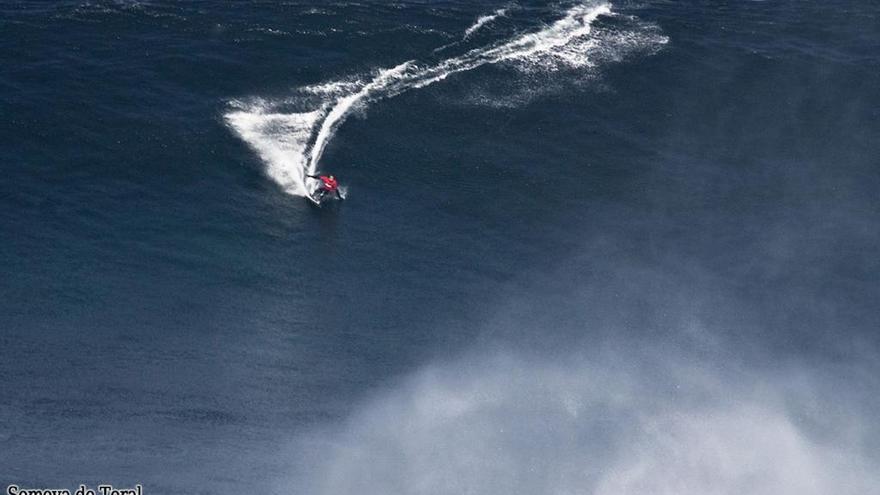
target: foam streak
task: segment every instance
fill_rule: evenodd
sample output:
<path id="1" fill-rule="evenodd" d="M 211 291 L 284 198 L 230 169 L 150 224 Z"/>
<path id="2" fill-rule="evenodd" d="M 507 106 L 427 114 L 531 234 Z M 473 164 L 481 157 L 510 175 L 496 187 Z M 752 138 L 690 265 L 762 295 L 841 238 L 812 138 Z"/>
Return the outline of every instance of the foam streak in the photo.
<path id="1" fill-rule="evenodd" d="M 498 9 L 492 14 L 487 15 L 479 17 L 474 24 L 467 29 L 464 33 L 464 38 L 467 39 L 474 33 L 489 23 L 500 17 L 505 15 L 508 9 Z"/>

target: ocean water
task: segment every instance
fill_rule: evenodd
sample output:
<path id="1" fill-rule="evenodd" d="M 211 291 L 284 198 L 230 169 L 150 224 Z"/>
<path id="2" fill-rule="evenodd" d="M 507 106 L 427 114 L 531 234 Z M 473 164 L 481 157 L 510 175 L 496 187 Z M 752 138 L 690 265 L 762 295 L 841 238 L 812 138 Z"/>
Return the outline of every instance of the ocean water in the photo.
<path id="1" fill-rule="evenodd" d="M 147 494 L 743 494 L 880 494 L 880 6 L 870 1 L 416 1 L 76 1 L 4 1 L 0 14 L 0 486 L 76 488 L 80 484 L 142 485 Z M 317 171 L 337 174 L 348 194 L 345 202 L 312 206 L 305 174 Z"/>

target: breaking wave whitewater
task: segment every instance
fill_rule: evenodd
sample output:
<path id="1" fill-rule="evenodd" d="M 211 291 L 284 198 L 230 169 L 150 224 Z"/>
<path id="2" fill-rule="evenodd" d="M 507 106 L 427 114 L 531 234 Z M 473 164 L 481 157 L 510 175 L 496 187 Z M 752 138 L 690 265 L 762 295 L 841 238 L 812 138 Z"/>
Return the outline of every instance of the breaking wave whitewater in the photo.
<path id="1" fill-rule="evenodd" d="M 615 16 L 609 3 L 576 5 L 566 11 L 562 17 L 539 30 L 525 33 L 469 50 L 459 55 L 435 63 L 422 63 L 411 59 L 392 68 L 377 70 L 371 78 L 363 79 L 354 78 L 301 88 L 290 98 L 279 101 L 269 101 L 264 99 L 236 100 L 230 103 L 231 109 L 225 116 L 226 123 L 265 161 L 267 174 L 289 194 L 304 196 L 311 192 L 305 180 L 307 174 L 316 173 L 327 145 L 352 111 L 365 108 L 371 103 L 441 81 L 454 74 L 475 69 L 487 64 L 507 63 L 534 70 L 557 71 L 562 68 L 575 69 L 589 68 L 604 60 L 619 60 L 628 52 L 661 46 L 668 40 L 654 30 L 630 26 L 633 31 L 595 30 L 594 22 L 602 16 Z"/>

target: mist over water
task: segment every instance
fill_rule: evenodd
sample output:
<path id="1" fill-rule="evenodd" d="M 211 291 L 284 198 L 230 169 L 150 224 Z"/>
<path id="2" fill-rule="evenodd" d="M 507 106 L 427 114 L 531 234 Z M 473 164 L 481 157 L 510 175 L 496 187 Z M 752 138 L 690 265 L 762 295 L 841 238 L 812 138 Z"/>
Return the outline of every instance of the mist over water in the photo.
<path id="1" fill-rule="evenodd" d="M 878 7 L 864 2 L 495 2 L 443 2 L 61 2 L 0 5 L 0 232 L 0 485 L 76 487 L 80 483 L 143 484 L 145 493 L 480 494 L 880 494 L 880 205 L 880 40 Z M 300 196 L 309 193 L 303 174 L 319 169 L 337 174 L 352 194 L 339 208 L 315 209 Z"/>
<path id="2" fill-rule="evenodd" d="M 491 353 L 426 368 L 401 385 L 365 404 L 338 432 L 302 442 L 309 456 L 309 491 L 316 493 L 535 493 L 660 494 L 741 493 L 781 494 L 876 493 L 877 463 L 863 443 L 866 433 L 876 434 L 876 428 L 857 414 L 857 392 L 838 388 L 846 385 L 848 376 L 800 363 L 756 372 L 745 367 L 697 360 L 668 349 L 650 351 L 640 346 L 574 352 L 548 360 Z"/>
<path id="3" fill-rule="evenodd" d="M 761 267 L 787 279 L 788 293 L 751 286 L 751 296 L 737 290 L 752 278 L 751 267 L 741 273 L 729 266 L 721 279 L 711 264 L 712 253 L 647 264 L 630 259 L 619 238 L 579 246 L 580 255 L 560 259 L 553 269 L 524 277 L 519 288 L 503 295 L 477 324 L 479 337 L 464 355 L 451 356 L 441 352 L 425 365 L 363 399 L 344 422 L 321 427 L 296 439 L 289 454 L 300 468 L 282 486 L 306 486 L 310 493 L 460 493 L 731 494 L 744 493 L 773 494 L 880 493 L 880 429 L 875 419 L 880 408 L 878 397 L 864 393 L 880 386 L 880 369 L 872 336 L 843 335 L 827 326 L 828 299 L 771 260 Z M 783 322 L 755 299 L 764 297 L 786 305 L 802 315 Z M 815 279 L 841 281 L 833 267 L 813 265 Z M 850 317 L 874 311 L 854 301 L 846 303 Z M 672 227 L 655 218 L 651 234 Z M 845 225 L 836 233 L 857 238 Z M 749 252 L 766 249 L 762 239 Z"/>

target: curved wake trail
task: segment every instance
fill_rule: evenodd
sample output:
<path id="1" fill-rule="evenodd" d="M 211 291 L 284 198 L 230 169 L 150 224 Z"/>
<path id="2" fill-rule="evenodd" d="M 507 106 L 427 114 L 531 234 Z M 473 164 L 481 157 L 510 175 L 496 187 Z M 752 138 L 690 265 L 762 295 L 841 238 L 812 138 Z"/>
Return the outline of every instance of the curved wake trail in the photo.
<path id="1" fill-rule="evenodd" d="M 225 115 L 226 120 L 239 136 L 254 149 L 267 164 L 267 174 L 290 194 L 306 195 L 311 192 L 305 181 L 305 176 L 316 172 L 327 145 L 352 111 L 382 99 L 398 95 L 408 90 L 421 88 L 442 80 L 454 74 L 475 69 L 480 66 L 508 61 L 517 61 L 550 68 L 592 66 L 590 55 L 597 42 L 589 36 L 598 17 L 611 14 L 610 4 L 579 5 L 568 10 L 562 18 L 538 31 L 520 35 L 483 47 L 473 49 L 463 54 L 432 65 L 420 65 L 411 60 L 389 69 L 380 70 L 369 82 L 335 82 L 299 89 L 303 96 L 321 96 L 321 103 L 307 111 L 287 113 L 277 110 L 290 102 L 269 104 L 261 100 L 249 103 L 231 102 L 235 109 Z M 495 17 L 490 15 L 479 19 L 469 30 L 475 31 Z"/>

